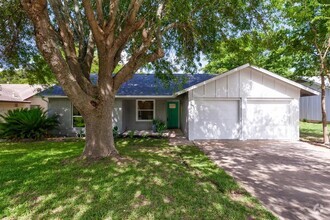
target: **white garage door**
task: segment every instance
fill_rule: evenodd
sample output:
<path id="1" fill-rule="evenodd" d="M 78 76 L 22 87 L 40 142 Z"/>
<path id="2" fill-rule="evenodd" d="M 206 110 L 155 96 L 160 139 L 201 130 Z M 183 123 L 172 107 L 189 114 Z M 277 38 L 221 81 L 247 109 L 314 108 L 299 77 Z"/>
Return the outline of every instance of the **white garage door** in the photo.
<path id="1" fill-rule="evenodd" d="M 246 123 L 247 131 L 247 139 L 292 139 L 292 124 L 290 106 L 290 100 L 249 100 L 247 106 L 247 125 Z"/>
<path id="2" fill-rule="evenodd" d="M 239 101 L 233 100 L 234 101 L 212 100 L 206 100 L 200 101 L 195 101 L 195 103 L 193 106 L 192 122 L 193 120 L 191 139 L 238 139 L 239 135 L 240 128 L 239 123 Z"/>

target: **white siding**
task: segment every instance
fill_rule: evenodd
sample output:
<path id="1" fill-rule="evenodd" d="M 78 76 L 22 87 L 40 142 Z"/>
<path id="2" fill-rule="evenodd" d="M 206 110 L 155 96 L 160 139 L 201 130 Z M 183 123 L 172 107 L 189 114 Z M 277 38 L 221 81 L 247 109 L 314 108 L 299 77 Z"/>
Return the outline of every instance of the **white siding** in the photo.
<path id="1" fill-rule="evenodd" d="M 239 74 L 232 74 L 228 76 L 228 97 L 239 97 L 240 89 L 239 78 Z"/>
<path id="2" fill-rule="evenodd" d="M 222 120 L 219 112 L 223 115 L 229 115 L 238 111 L 240 128 L 238 139 L 243 139 L 256 138 L 251 136 L 251 128 L 257 128 L 258 124 L 251 126 L 248 124 L 257 119 L 254 110 L 260 108 L 264 110 L 263 114 L 269 114 L 274 110 L 274 115 L 271 119 L 273 121 L 268 123 L 269 130 L 276 130 L 268 135 L 262 134 L 256 139 L 288 139 L 295 140 L 299 139 L 299 105 L 300 89 L 278 79 L 274 78 L 254 69 L 248 67 L 196 88 L 189 92 L 189 113 L 190 117 L 189 122 L 189 139 L 193 139 L 200 138 L 201 128 L 192 128 L 195 126 L 204 128 L 206 125 L 196 121 L 196 115 L 205 114 L 209 116 L 198 116 L 197 119 L 200 120 L 208 121 L 208 117 L 214 117 L 214 120 Z M 199 101 L 211 99 L 217 103 L 211 113 L 200 107 Z M 223 101 L 235 100 L 239 100 L 238 109 L 235 107 L 228 107 Z M 210 126 L 208 132 L 215 136 L 219 132 L 225 131 L 218 131 L 214 133 L 214 126 Z M 251 105 L 251 100 L 259 100 L 260 105 Z M 265 107 L 265 102 L 272 104 L 274 108 Z M 276 112 L 276 109 L 280 109 L 285 106 L 285 110 Z M 286 105 L 276 105 L 281 102 L 286 102 Z M 260 123 L 258 129 L 266 125 Z M 236 135 L 232 135 L 230 139 L 236 139 Z M 284 117 L 287 113 L 289 118 Z M 206 133 L 205 138 L 209 137 Z M 222 130 L 226 130 L 223 126 Z M 225 121 L 220 122 L 225 124 Z M 261 117 L 267 117 L 264 115 Z M 283 121 L 287 121 L 285 124 Z M 202 131 L 205 133 L 208 131 Z"/>
<path id="3" fill-rule="evenodd" d="M 228 97 L 227 78 L 224 80 L 218 80 L 214 81 L 216 82 L 216 92 L 215 96 L 218 97 Z"/>
<path id="4" fill-rule="evenodd" d="M 193 98 L 200 97 L 208 97 L 231 98 L 236 98 L 240 97 L 245 98 L 299 98 L 300 94 L 300 89 L 293 86 L 277 79 L 273 78 L 253 69 L 249 68 L 246 68 L 238 72 L 233 73 L 227 76 L 198 87 L 192 91 Z"/>
<path id="5" fill-rule="evenodd" d="M 205 92 L 204 96 L 207 97 L 213 97 L 217 96 L 214 94 L 216 93 L 215 90 L 216 92 L 215 88 L 216 84 L 214 80 L 212 83 L 211 81 L 208 85 L 208 86 L 205 87 Z"/>

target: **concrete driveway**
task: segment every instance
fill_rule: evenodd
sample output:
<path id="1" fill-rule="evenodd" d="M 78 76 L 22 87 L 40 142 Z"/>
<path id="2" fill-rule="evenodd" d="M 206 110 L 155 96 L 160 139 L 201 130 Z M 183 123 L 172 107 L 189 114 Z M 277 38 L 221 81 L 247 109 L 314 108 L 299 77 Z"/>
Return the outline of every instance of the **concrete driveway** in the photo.
<path id="1" fill-rule="evenodd" d="M 197 141 L 196 144 L 218 165 L 223 168 L 242 184 L 246 189 L 256 197 L 269 209 L 283 219 L 330 219 L 330 149 L 314 146 L 306 143 L 300 142 L 254 141 Z"/>

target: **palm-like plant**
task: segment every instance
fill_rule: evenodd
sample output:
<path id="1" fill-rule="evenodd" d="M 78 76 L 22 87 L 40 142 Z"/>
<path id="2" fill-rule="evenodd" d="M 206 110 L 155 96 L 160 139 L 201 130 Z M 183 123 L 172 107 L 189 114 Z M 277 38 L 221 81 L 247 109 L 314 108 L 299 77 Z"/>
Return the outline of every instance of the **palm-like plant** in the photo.
<path id="1" fill-rule="evenodd" d="M 58 118 L 56 115 L 48 117 L 46 111 L 40 108 L 35 108 L 31 109 L 25 108 L 10 110 L 7 113 L 0 115 L 0 118 L 4 121 L 0 125 L 0 137 L 7 139 L 12 139 L 16 140 L 23 139 L 32 139 L 37 140 L 42 138 L 46 136 L 48 132 L 58 126 L 59 122 L 58 123 Z"/>

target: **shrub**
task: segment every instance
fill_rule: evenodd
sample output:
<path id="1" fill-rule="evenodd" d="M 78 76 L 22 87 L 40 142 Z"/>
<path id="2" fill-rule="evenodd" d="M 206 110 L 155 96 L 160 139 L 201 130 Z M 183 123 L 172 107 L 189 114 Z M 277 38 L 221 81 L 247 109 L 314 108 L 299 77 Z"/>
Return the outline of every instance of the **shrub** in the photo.
<path id="1" fill-rule="evenodd" d="M 162 122 L 164 121 L 158 119 L 154 119 L 153 122 L 154 126 L 155 124 L 156 132 L 161 133 L 163 133 L 166 128 L 166 126 L 165 122 Z"/>
<path id="2" fill-rule="evenodd" d="M 128 132 L 128 136 L 131 138 L 135 137 L 134 136 L 134 131 L 132 130 Z"/>
<path id="3" fill-rule="evenodd" d="M 0 125 L 0 135 L 2 138 L 9 139 L 17 140 L 22 139 L 30 139 L 37 140 L 43 138 L 47 135 L 49 131 L 57 127 L 59 123 L 58 120 L 58 116 L 54 115 L 54 116 L 47 117 L 46 112 L 40 108 L 35 108 L 31 109 L 25 108 L 10 110 L 7 113 L 0 115 L 0 118 L 4 121 Z"/>
<path id="4" fill-rule="evenodd" d="M 114 138 L 120 137 L 119 136 L 119 130 L 118 126 L 114 126 L 113 129 L 113 134 Z"/>

